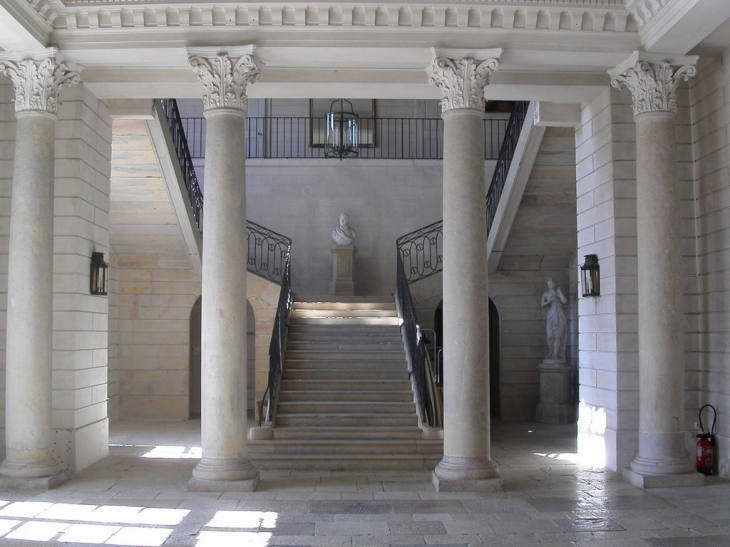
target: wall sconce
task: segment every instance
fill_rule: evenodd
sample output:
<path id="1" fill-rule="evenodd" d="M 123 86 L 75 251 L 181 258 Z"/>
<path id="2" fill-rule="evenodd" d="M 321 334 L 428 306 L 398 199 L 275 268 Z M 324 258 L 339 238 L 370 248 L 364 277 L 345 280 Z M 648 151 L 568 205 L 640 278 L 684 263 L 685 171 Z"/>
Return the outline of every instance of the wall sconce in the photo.
<path id="1" fill-rule="evenodd" d="M 332 102 L 330 110 L 325 117 L 325 130 L 326 128 L 324 151 L 325 158 L 335 157 L 340 159 L 345 158 L 357 158 L 359 154 L 358 148 L 359 142 L 358 115 L 354 113 L 353 107 L 351 102 L 345 99 L 340 99 Z M 335 109 L 335 103 L 339 102 L 339 109 Z M 349 111 L 345 109 L 345 103 L 349 104 Z"/>
<path id="2" fill-rule="evenodd" d="M 583 297 L 589 297 L 600 296 L 600 269 L 597 255 L 593 254 L 585 255 L 585 262 L 581 267 L 583 290 Z"/>
<path id="3" fill-rule="evenodd" d="M 108 263 L 104 262 L 104 254 L 99 252 L 92 252 L 92 255 L 90 267 L 90 294 L 95 295 L 107 295 L 108 269 Z"/>

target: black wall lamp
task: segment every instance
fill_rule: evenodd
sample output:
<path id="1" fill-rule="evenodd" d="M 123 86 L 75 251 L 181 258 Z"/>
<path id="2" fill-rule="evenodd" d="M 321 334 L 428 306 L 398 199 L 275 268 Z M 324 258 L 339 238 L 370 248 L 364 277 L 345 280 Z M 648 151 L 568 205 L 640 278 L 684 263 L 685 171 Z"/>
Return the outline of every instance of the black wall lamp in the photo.
<path id="1" fill-rule="evenodd" d="M 593 254 L 585 255 L 585 261 L 581 268 L 583 288 L 583 297 L 591 297 L 600 296 L 600 269 L 597 255 Z"/>
<path id="2" fill-rule="evenodd" d="M 90 267 L 90 294 L 95 295 L 107 295 L 108 271 L 108 263 L 104 262 L 104 254 L 99 252 L 92 252 L 92 255 Z"/>

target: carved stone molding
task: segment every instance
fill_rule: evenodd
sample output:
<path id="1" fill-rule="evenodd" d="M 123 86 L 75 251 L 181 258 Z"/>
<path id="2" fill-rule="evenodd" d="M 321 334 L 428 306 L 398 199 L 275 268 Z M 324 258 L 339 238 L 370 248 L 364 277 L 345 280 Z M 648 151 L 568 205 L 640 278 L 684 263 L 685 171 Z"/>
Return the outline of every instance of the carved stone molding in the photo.
<path id="1" fill-rule="evenodd" d="M 248 84 L 253 83 L 260 77 L 260 63 L 254 57 L 255 46 L 250 45 L 225 49 L 215 48 L 188 48 L 189 62 L 190 67 L 195 71 L 204 86 L 203 105 L 205 111 L 217 108 L 224 108 L 240 110 L 247 113 L 247 103 L 246 88 Z"/>
<path id="2" fill-rule="evenodd" d="M 685 57 L 674 59 L 667 59 L 658 55 L 641 52 L 635 52 L 629 59 L 609 72 L 612 86 L 620 89 L 626 87 L 631 91 L 633 99 L 633 108 L 634 116 L 648 112 L 667 112 L 676 114 L 677 110 L 676 97 L 677 89 L 680 82 L 688 80 L 696 74 L 696 57 Z M 676 65 L 682 65 L 675 69 Z"/>
<path id="3" fill-rule="evenodd" d="M 627 4 L 627 8 L 631 14 L 640 26 L 644 26 L 654 18 L 664 7 L 670 3 L 670 0 L 628 0 Z"/>
<path id="4" fill-rule="evenodd" d="M 15 92 L 15 112 L 33 110 L 46 112 L 55 116 L 58 112 L 58 98 L 61 86 L 65 84 L 71 85 L 80 81 L 79 70 L 58 59 L 58 51 L 54 48 L 48 48 L 37 52 L 0 53 L 0 71 L 12 79 Z"/>
<path id="5" fill-rule="evenodd" d="M 488 50 L 480 57 L 476 57 L 480 52 L 465 52 L 442 50 L 436 50 L 434 60 L 427 69 L 429 84 L 436 86 L 441 92 L 443 96 L 441 102 L 442 112 L 454 109 L 468 108 L 483 111 L 485 106 L 484 89 L 489 82 L 489 76 L 499 65 L 498 58 L 502 50 Z"/>

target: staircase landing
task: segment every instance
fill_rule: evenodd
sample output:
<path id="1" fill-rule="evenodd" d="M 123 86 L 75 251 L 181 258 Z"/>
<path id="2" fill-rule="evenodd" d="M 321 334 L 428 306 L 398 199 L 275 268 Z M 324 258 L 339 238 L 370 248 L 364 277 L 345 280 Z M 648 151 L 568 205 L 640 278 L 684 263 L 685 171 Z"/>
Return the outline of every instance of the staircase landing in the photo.
<path id="1" fill-rule="evenodd" d="M 361 470 L 432 469 L 442 457 L 443 448 L 442 440 L 426 439 L 420 427 L 394 302 L 391 298 L 325 297 L 294 299 L 274 427 L 270 439 L 249 439 L 249 457 L 259 469 Z"/>

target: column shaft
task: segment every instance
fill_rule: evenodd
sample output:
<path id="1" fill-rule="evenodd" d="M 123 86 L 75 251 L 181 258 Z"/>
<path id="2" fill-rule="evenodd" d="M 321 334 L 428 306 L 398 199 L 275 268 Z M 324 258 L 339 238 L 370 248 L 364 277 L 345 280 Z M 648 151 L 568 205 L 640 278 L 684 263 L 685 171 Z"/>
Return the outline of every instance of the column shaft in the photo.
<path id="1" fill-rule="evenodd" d="M 487 244 L 483 147 L 484 142 L 482 113 L 475 109 L 461 108 L 444 112 L 443 206 L 444 210 L 444 262 L 443 275 L 444 311 L 444 456 L 434 473 L 439 480 L 472 481 L 495 477 L 497 473 L 496 465 L 490 460 L 488 304 Z"/>
<path id="2" fill-rule="evenodd" d="M 58 467 L 51 455 L 51 393 L 53 262 L 53 243 L 55 116 L 44 111 L 27 110 L 16 112 L 17 124 L 12 193 L 9 247 L 6 374 L 6 458 L 0 467 L 0 474 L 7 477 L 26 478 L 50 477 L 58 472 Z"/>
<path id="3" fill-rule="evenodd" d="M 247 363 L 246 340 L 246 287 L 247 265 L 245 157 L 245 112 L 236 109 L 218 108 L 205 111 L 207 123 L 206 148 L 205 221 L 203 239 L 202 290 L 202 437 L 203 458 L 193 472 L 194 478 L 209 481 L 249 481 L 258 475 L 247 457 L 246 437 L 247 425 L 246 370 Z"/>
<path id="4" fill-rule="evenodd" d="M 637 235 L 639 298 L 639 365 L 641 390 L 639 452 L 631 467 L 635 471 L 647 474 L 660 474 L 690 472 L 692 467 L 684 446 L 684 377 L 681 321 L 679 221 L 676 170 L 675 115 L 669 112 L 647 112 L 635 116 L 637 135 Z"/>

